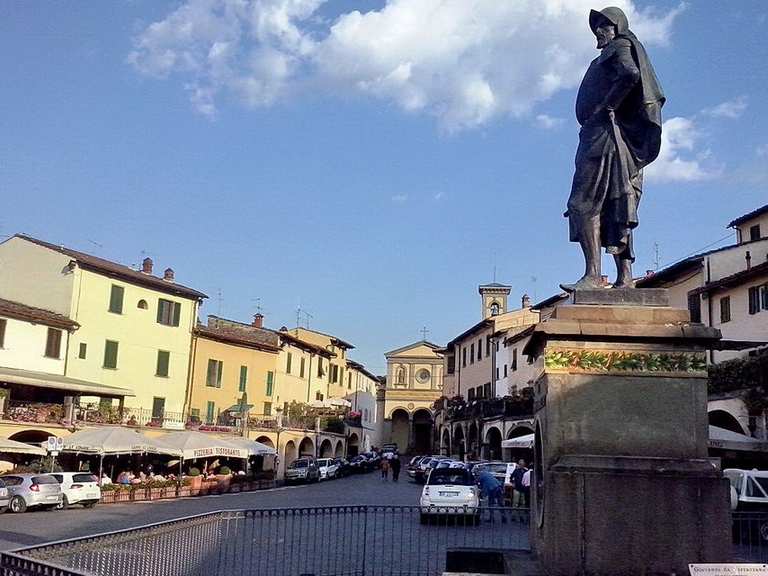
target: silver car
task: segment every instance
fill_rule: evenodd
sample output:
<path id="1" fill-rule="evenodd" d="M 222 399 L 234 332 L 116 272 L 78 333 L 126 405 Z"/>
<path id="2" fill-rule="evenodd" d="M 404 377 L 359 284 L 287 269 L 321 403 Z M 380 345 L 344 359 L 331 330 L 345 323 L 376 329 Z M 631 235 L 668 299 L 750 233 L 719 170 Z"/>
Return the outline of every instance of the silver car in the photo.
<path id="1" fill-rule="evenodd" d="M 9 505 L 10 512 L 19 513 L 25 512 L 29 507 L 39 507 L 43 509 L 54 509 L 62 503 L 62 494 L 60 486 L 57 480 L 49 474 L 32 474 L 26 473 L 6 475 L 1 478 L 8 490 L 10 500 Z"/>
<path id="2" fill-rule="evenodd" d="M 5 484 L 0 477 L 0 513 L 4 512 L 8 507 L 10 500 L 8 490 Z"/>

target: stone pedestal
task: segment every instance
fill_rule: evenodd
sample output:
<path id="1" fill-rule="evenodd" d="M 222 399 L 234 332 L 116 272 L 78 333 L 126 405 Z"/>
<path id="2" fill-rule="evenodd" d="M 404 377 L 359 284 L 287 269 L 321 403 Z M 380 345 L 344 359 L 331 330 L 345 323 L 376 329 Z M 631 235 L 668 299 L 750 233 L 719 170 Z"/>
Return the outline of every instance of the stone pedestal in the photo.
<path id="1" fill-rule="evenodd" d="M 538 324 L 525 352 L 535 357 L 544 357 L 545 370 L 535 385 L 536 433 L 535 483 L 532 501 L 532 543 L 547 575 L 686 573 L 688 562 L 726 562 L 730 557 L 730 520 L 728 483 L 707 456 L 707 387 L 705 350 L 720 337 L 719 331 L 689 322 L 688 311 L 666 307 L 665 293 L 630 295 L 606 290 L 575 301 L 598 302 L 593 304 L 572 304 L 558 307 L 550 318 Z"/>

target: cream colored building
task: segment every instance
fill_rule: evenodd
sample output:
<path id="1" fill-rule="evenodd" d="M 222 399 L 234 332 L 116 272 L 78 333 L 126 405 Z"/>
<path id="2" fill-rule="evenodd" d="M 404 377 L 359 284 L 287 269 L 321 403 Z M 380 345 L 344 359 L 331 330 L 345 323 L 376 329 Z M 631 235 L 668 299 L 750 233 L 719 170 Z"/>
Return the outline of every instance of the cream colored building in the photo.
<path id="1" fill-rule="evenodd" d="M 205 294 L 177 283 L 172 269 L 166 269 L 162 278 L 152 274 L 152 260 L 146 258 L 141 271 L 84 253 L 22 235 L 17 235 L 0 244 L 0 297 L 61 314 L 78 323 L 81 327 L 69 340 L 65 355 L 65 375 L 72 378 L 129 390 L 134 394 L 126 398 L 125 404 L 132 409 L 130 413 L 140 425 L 149 422 L 169 427 L 183 427 L 189 369 L 192 331 L 196 323 L 198 307 Z"/>
<path id="2" fill-rule="evenodd" d="M 242 417 L 240 411 L 225 413 L 234 406 L 238 406 L 245 393 L 251 414 L 271 416 L 277 400 L 276 387 L 277 362 L 280 349 L 277 335 L 271 331 L 210 315 L 206 326 L 201 325 L 195 328 L 193 339 L 192 377 L 189 397 L 189 411 L 191 420 L 211 425 L 219 424 L 230 425 L 233 419 Z"/>
<path id="3" fill-rule="evenodd" d="M 431 452 L 434 441 L 433 434 L 434 402 L 443 395 L 443 358 L 440 347 L 426 340 L 422 340 L 386 353 L 387 367 L 387 376 L 384 385 L 379 388 L 378 413 L 381 443 L 396 443 L 400 452 L 414 452 L 423 454 Z"/>
<path id="4" fill-rule="evenodd" d="M 711 351 L 709 360 L 715 363 L 742 356 L 763 342 L 768 342 L 768 283 L 766 279 L 766 263 L 768 259 L 768 204 L 732 221 L 729 225 L 736 232 L 736 242 L 725 247 L 688 257 L 637 282 L 638 287 L 664 287 L 670 292 L 670 305 L 689 309 L 693 321 L 698 321 L 721 330 L 724 340 L 734 341 L 733 350 Z M 750 346 L 749 342 L 755 342 L 755 346 Z"/>
<path id="5" fill-rule="evenodd" d="M 313 401 L 326 399 L 329 387 L 330 363 L 335 353 L 328 348 L 299 338 L 294 332 L 282 329 L 275 332 L 279 339 L 280 350 L 277 365 L 277 376 L 275 396 L 275 403 L 285 410 L 290 403 L 294 402 L 308 404 Z"/>

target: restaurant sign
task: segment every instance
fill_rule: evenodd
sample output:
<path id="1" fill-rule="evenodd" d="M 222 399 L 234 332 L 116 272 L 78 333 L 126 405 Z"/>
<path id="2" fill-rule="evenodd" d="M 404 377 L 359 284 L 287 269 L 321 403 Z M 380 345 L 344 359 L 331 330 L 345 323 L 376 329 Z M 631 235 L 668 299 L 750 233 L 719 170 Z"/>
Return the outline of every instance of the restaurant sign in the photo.
<path id="1" fill-rule="evenodd" d="M 218 457 L 224 457 L 247 458 L 248 456 L 247 451 L 237 448 L 223 447 L 212 447 L 208 448 L 203 448 L 195 449 L 194 448 L 192 458 Z"/>

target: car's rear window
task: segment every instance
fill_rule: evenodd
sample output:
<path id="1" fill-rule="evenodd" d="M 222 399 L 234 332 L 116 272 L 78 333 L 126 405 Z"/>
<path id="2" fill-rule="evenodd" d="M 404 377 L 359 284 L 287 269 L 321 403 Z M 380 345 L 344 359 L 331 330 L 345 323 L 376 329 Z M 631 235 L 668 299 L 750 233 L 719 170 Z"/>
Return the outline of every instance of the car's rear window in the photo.
<path id="1" fill-rule="evenodd" d="M 57 480 L 52 476 L 47 475 L 45 476 L 36 476 L 32 478 L 32 483 L 39 485 L 54 484 L 58 484 Z"/>
<path id="2" fill-rule="evenodd" d="M 428 482 L 428 485 L 450 485 L 469 486 L 474 485 L 471 476 L 465 470 L 438 469 L 433 471 L 430 475 Z"/>
<path id="3" fill-rule="evenodd" d="M 73 477 L 73 482 L 80 483 L 85 483 L 90 482 L 94 483 L 98 481 L 95 476 L 91 474 L 74 474 Z"/>
<path id="4" fill-rule="evenodd" d="M 308 466 L 308 462 L 306 461 L 295 461 L 289 466 L 292 468 L 304 468 Z"/>
<path id="5" fill-rule="evenodd" d="M 22 479 L 20 477 L 12 476 L 3 476 L 2 478 L 6 485 L 9 486 L 14 486 L 19 485 L 22 483 Z"/>

